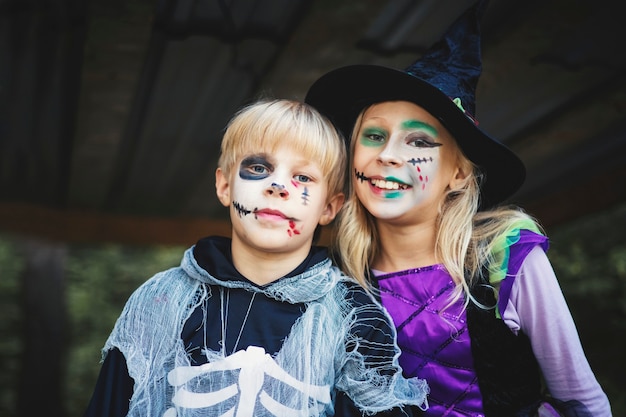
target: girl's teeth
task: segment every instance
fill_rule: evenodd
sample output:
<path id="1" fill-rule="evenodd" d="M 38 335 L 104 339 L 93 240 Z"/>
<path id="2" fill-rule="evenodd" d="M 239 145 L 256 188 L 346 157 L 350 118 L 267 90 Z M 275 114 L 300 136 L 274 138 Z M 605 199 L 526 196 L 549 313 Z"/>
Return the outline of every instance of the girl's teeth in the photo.
<path id="1" fill-rule="evenodd" d="M 379 188 L 383 189 L 392 190 L 405 189 L 408 187 L 405 185 L 403 185 L 396 182 L 390 181 L 381 180 L 377 179 L 378 180 L 373 180 L 371 181 L 373 185 Z"/>

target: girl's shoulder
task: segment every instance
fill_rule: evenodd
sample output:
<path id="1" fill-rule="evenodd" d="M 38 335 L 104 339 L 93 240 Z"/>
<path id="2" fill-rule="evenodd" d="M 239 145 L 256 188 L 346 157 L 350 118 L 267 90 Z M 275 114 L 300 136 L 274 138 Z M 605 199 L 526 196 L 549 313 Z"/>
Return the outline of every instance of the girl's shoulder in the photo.
<path id="1" fill-rule="evenodd" d="M 542 233 L 534 222 L 525 222 L 514 225 L 497 237 L 492 246 L 492 262 L 489 268 L 489 281 L 491 285 L 499 288 L 497 315 L 503 313 L 510 295 L 513 285 L 521 268 L 528 256 L 536 247 L 540 247 L 545 253 L 549 247 L 549 239 Z"/>
<path id="2" fill-rule="evenodd" d="M 549 247 L 549 240 L 540 229 L 536 222 L 529 217 L 525 218 L 519 218 L 512 221 L 496 235 L 490 245 L 490 250 L 491 260 L 489 268 L 489 282 L 493 285 L 500 283 L 504 278 L 515 276 L 519 270 L 525 258 L 535 246 L 541 246 L 544 251 L 547 251 Z"/>

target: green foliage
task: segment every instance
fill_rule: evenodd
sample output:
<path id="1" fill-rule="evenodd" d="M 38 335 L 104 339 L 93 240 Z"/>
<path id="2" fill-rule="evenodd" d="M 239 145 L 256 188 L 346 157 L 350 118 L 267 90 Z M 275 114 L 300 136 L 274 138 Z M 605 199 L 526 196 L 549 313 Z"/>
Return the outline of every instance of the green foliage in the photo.
<path id="1" fill-rule="evenodd" d="M 614 415 L 624 415 L 626 411 L 626 394 L 621 387 L 621 381 L 626 368 L 623 353 L 626 349 L 626 343 L 621 335 L 626 334 L 626 261 L 626 240 L 623 235 L 626 228 L 626 206 L 621 206 L 607 212 L 581 219 L 574 224 L 569 224 L 549 232 L 552 247 L 548 253 L 576 323 L 584 349 L 597 378 L 609 397 Z"/>
<path id="2" fill-rule="evenodd" d="M 112 245 L 106 245 L 97 247 L 81 247 L 75 246 L 70 248 L 67 265 L 67 297 L 70 321 L 71 346 L 68 359 L 67 409 L 71 415 L 81 416 L 93 391 L 100 367 L 101 350 L 126 301 L 132 292 L 147 279 L 159 271 L 178 265 L 183 253 L 182 248 L 150 247 L 143 248 Z"/>
<path id="3" fill-rule="evenodd" d="M 116 245 L 80 246 L 69 246 L 66 264 L 66 300 L 68 308 L 68 321 L 67 326 L 69 338 L 66 344 L 66 389 L 65 408 L 70 416 L 82 416 L 94 388 L 100 366 L 101 350 L 127 299 L 133 291 L 147 279 L 159 271 L 178 265 L 183 253 L 183 248 L 171 247 L 128 247 Z M 17 416 L 16 403 L 17 385 L 20 375 L 21 334 L 20 277 L 25 261 L 20 250 L 20 240 L 11 236 L 0 235 L 0 332 L 0 415 L 7 417 Z"/>
<path id="4" fill-rule="evenodd" d="M 0 318 L 0 374 L 0 415 L 7 416 L 16 415 L 15 404 L 15 391 L 19 375 L 19 357 L 21 349 L 21 342 L 18 337 L 21 321 L 18 301 L 19 297 L 19 275 L 24 263 L 18 252 L 10 241 L 0 238 Z"/>

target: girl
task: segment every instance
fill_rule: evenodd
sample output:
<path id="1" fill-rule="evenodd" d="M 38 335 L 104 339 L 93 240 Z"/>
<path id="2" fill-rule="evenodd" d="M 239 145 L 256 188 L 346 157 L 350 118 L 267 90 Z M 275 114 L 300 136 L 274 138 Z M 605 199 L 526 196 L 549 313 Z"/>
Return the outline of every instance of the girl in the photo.
<path id="1" fill-rule="evenodd" d="M 338 223 L 337 252 L 344 270 L 377 293 L 394 320 L 402 353 L 399 361 L 406 375 L 426 378 L 430 388 L 428 416 L 611 416 L 610 406 L 587 361 L 573 321 L 546 253 L 548 242 L 539 225 L 519 208 L 500 205 L 520 187 L 525 177 L 525 166 L 512 151 L 479 129 L 473 116 L 476 84 L 481 71 L 478 20 L 483 4 L 478 4 L 458 19 L 442 40 L 405 71 L 369 65 L 356 65 L 333 70 L 314 83 L 305 99 L 330 118 L 350 141 L 352 181 L 347 203 Z"/>

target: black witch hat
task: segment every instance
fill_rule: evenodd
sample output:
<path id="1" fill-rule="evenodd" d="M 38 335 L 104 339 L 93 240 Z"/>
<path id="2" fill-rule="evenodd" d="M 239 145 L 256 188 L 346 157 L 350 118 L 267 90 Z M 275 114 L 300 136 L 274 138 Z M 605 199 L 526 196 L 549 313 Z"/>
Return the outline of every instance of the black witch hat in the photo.
<path id="1" fill-rule="evenodd" d="M 486 6 L 484 1 L 479 1 L 456 20 L 440 41 L 435 44 L 418 60 L 403 71 L 377 65 L 351 65 L 334 70 L 322 76 L 310 87 L 305 100 L 330 119 L 343 134 L 346 139 L 350 138 L 354 124 L 360 112 L 371 104 L 387 101 L 410 101 L 425 109 L 440 121 L 453 136 L 465 155 L 480 168 L 483 175 L 481 182 L 481 209 L 487 208 L 505 200 L 516 192 L 524 182 L 526 172 L 523 163 L 508 147 L 479 129 L 475 116 L 475 91 L 482 68 L 480 49 L 480 35 L 479 20 Z"/>

